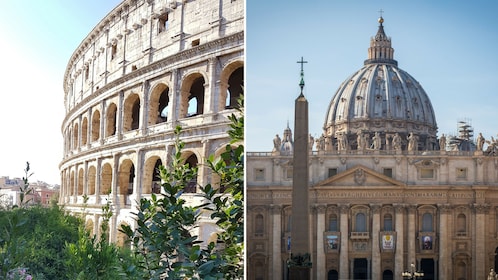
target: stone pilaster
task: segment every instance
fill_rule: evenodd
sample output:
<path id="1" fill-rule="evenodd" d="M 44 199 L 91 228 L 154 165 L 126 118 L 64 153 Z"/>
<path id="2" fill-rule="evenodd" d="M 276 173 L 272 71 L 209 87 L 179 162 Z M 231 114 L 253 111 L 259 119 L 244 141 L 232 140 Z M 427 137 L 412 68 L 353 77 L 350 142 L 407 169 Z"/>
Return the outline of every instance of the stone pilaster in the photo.
<path id="1" fill-rule="evenodd" d="M 282 270 L 281 249 L 281 238 L 282 240 L 281 234 L 282 230 L 281 225 L 281 215 L 282 207 L 278 205 L 270 205 L 271 213 L 272 223 L 272 239 L 271 258 L 271 262 L 270 279 L 282 279 Z"/>
<path id="2" fill-rule="evenodd" d="M 316 266 L 316 279 L 326 279 L 326 258 L 325 254 L 324 241 L 325 223 L 326 223 L 325 217 L 326 205 L 316 205 L 315 209 L 317 214 L 317 241 L 316 239 L 317 245 L 317 256 L 315 262 Z"/>
<path id="3" fill-rule="evenodd" d="M 372 270 L 371 276 L 372 280 L 380 280 L 382 275 L 381 270 L 381 262 L 380 249 L 379 244 L 380 240 L 379 236 L 381 220 L 380 217 L 380 213 L 381 205 L 378 204 L 374 204 L 370 206 L 373 214 L 372 223 L 372 267 L 371 272 Z"/>
<path id="4" fill-rule="evenodd" d="M 451 261 L 451 256 L 448 255 L 449 251 L 450 245 L 448 241 L 450 237 L 448 230 L 448 219 L 450 207 L 449 204 L 438 204 L 439 214 L 439 223 L 440 221 L 439 230 L 439 279 L 450 279 L 451 275 L 450 270 L 452 266 Z"/>
<path id="5" fill-rule="evenodd" d="M 473 265 L 475 268 L 475 274 L 473 275 L 473 279 L 485 279 L 485 275 L 487 275 L 488 268 L 486 266 L 486 248 L 485 244 L 486 238 L 486 222 L 485 218 L 487 213 L 489 209 L 489 205 L 485 204 L 479 204 L 475 203 L 473 206 L 475 213 L 476 218 L 475 235 L 473 247 L 473 255 L 475 256 Z"/>
<path id="6" fill-rule="evenodd" d="M 396 244 L 395 260 L 394 279 L 398 280 L 402 280 L 403 278 L 401 275 L 404 270 L 404 264 L 406 263 L 403 256 L 404 254 L 404 243 L 405 235 L 404 230 L 404 226 L 405 204 L 395 204 L 395 222 L 397 235 Z"/>
<path id="7" fill-rule="evenodd" d="M 409 205 L 407 206 L 408 214 L 408 226 L 407 237 L 408 235 L 407 250 L 408 254 L 407 265 L 409 264 L 416 263 L 416 259 L 417 237 L 416 235 L 417 231 L 415 226 L 416 224 L 416 215 L 417 205 Z"/>
<path id="8" fill-rule="evenodd" d="M 349 279 L 349 246 L 348 248 L 349 240 L 349 230 L 348 223 L 349 205 L 340 205 L 340 223 L 341 241 L 339 267 L 339 279 Z"/>

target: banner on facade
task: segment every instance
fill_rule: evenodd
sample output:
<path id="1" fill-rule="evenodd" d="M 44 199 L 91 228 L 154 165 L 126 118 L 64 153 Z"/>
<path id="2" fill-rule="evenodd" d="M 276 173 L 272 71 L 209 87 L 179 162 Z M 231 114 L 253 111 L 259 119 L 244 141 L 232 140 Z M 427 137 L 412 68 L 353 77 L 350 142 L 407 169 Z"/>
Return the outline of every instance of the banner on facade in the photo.
<path id="1" fill-rule="evenodd" d="M 394 241 L 394 235 L 388 234 L 384 234 L 386 235 L 382 235 L 382 245 L 381 245 L 383 250 L 394 250 L 395 239 Z"/>

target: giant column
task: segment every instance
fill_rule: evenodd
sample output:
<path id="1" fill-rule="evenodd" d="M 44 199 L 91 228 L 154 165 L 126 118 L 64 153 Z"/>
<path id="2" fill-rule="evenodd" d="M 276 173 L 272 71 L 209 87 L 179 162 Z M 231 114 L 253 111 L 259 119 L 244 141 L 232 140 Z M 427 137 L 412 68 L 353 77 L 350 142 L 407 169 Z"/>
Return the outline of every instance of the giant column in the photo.
<path id="1" fill-rule="evenodd" d="M 308 103 L 303 94 L 304 80 L 303 64 L 306 63 L 301 57 L 301 74 L 301 79 L 300 84 L 301 92 L 295 101 L 294 141 L 293 168 L 292 210 L 291 229 L 291 257 L 288 262 L 289 266 L 289 279 L 304 280 L 310 279 L 311 265 L 310 233 L 309 212 L 309 195 L 308 184 L 309 180 L 308 157 Z"/>

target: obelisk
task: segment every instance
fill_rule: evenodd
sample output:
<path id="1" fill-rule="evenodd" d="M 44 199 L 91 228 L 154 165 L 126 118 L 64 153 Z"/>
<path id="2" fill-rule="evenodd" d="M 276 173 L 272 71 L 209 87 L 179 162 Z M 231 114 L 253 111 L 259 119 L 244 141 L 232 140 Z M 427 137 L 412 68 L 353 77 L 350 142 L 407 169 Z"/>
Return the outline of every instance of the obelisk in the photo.
<path id="1" fill-rule="evenodd" d="M 308 159 L 309 155 L 308 144 L 309 139 L 308 132 L 308 102 L 303 93 L 304 83 L 304 77 L 303 64 L 307 62 L 302 59 L 297 62 L 301 64 L 301 80 L 299 85 L 301 90 L 300 94 L 295 101 L 294 140 L 293 167 L 292 211 L 291 226 L 291 247 L 290 245 L 291 256 L 288 262 L 290 280 L 305 280 L 310 279 L 311 265 L 310 233 L 309 218 L 309 192 L 308 188 L 309 178 Z"/>

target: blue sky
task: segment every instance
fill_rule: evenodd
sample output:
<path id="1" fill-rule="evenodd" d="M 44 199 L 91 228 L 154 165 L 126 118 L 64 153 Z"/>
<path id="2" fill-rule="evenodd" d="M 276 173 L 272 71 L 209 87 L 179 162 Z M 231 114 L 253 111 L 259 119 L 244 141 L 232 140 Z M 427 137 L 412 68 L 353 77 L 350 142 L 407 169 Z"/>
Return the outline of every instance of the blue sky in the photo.
<path id="1" fill-rule="evenodd" d="M 476 136 L 480 131 L 487 139 L 498 134 L 498 87 L 495 83 L 498 79 L 498 31 L 498 1 L 385 1 L 292 1 L 274 0 L 270 1 L 247 1 L 246 78 L 246 146 L 248 151 L 271 151 L 275 134 L 281 135 L 287 124 L 293 129 L 294 100 L 299 95 L 300 65 L 296 63 L 303 56 L 308 63 L 304 65 L 306 86 L 304 92 L 309 102 L 310 133 L 314 136 L 321 135 L 327 106 L 341 83 L 362 67 L 367 55 L 370 39 L 377 33 L 379 10 L 383 9 L 384 27 L 387 36 L 391 37 L 398 66 L 414 77 L 422 86 L 431 99 L 439 129 L 438 134 L 456 134 L 458 121 L 467 120 L 473 126 Z"/>
<path id="2" fill-rule="evenodd" d="M 120 0 L 103 0 L 68 1 L 64 0 L 20 1 L 2 1 L 0 12 L 0 38 L 2 38 L 2 49 L 0 56 L 2 63 L 2 74 L 0 78 L 2 94 L 0 116 L 0 176 L 20 177 L 24 176 L 25 161 L 29 161 L 34 174 L 30 181 L 42 180 L 51 183 L 61 183 L 58 166 L 62 158 L 62 145 L 61 125 L 64 117 L 63 76 L 70 57 L 80 43 L 105 15 L 121 2 Z"/>

